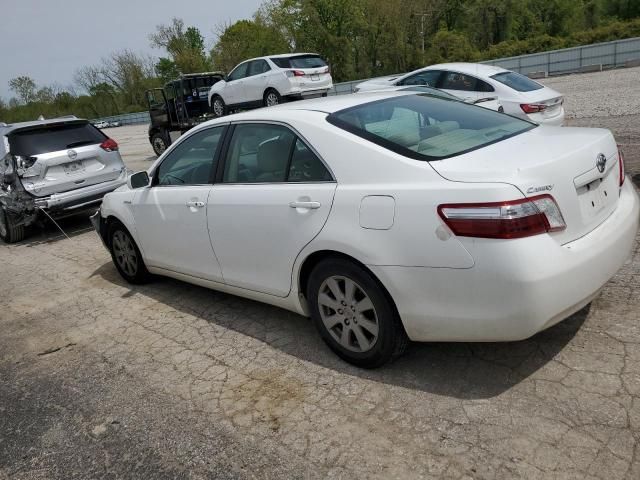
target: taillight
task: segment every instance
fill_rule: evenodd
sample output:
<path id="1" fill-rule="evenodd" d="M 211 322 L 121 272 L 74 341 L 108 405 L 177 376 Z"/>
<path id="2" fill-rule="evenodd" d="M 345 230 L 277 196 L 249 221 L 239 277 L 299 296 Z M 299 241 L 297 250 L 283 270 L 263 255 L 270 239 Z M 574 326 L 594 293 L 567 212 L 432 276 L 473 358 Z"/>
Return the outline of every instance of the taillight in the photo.
<path id="1" fill-rule="evenodd" d="M 325 71 L 324 73 L 330 74 L 330 70 L 331 71 L 329 66 L 327 66 Z"/>
<path id="2" fill-rule="evenodd" d="M 438 213 L 443 220 L 455 235 L 470 237 L 508 239 L 520 238 L 544 233 L 564 230 L 566 225 L 561 212 L 553 197 L 549 195 L 541 195 L 535 197 L 503 202 L 464 204 L 446 204 L 438 206 Z"/>
<path id="3" fill-rule="evenodd" d="M 547 107 L 547 105 L 541 104 L 521 104 L 520 106 L 524 113 L 529 114 L 534 113 L 538 113 L 544 111 Z"/>
<path id="4" fill-rule="evenodd" d="M 624 156 L 624 155 L 619 145 L 618 144 L 619 174 L 619 185 L 621 188 L 624 183 L 625 179 Z"/>
<path id="5" fill-rule="evenodd" d="M 100 144 L 100 148 L 108 152 L 117 151 L 119 147 L 116 141 L 110 138 L 109 138 Z"/>
<path id="6" fill-rule="evenodd" d="M 292 77 L 301 77 L 305 75 L 306 74 L 302 71 L 298 70 L 287 70 L 286 73 L 287 77 L 291 78 Z"/>

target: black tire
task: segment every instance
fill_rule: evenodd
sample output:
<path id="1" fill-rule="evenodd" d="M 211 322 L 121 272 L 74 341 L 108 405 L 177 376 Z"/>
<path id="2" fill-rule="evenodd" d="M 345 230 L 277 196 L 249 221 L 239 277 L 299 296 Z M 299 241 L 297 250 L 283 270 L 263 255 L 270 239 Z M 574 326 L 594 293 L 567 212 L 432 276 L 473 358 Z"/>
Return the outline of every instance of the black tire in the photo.
<path id="1" fill-rule="evenodd" d="M 353 262 L 340 258 L 330 258 L 319 263 L 311 272 L 306 292 L 311 316 L 322 338 L 339 357 L 352 364 L 364 368 L 377 368 L 401 355 L 406 350 L 408 340 L 395 306 L 384 288 L 371 273 Z M 363 319 L 353 308 L 345 303 L 343 321 L 329 320 L 336 325 L 329 329 L 323 320 L 323 314 L 326 318 L 327 307 L 320 305 L 318 300 L 321 294 L 326 298 L 327 281 L 336 277 L 352 281 L 360 293 L 369 299 L 373 307 L 369 312 L 369 317 Z M 376 324 L 378 329 L 375 339 L 369 336 L 365 339 L 371 343 L 365 351 L 353 351 L 359 348 L 359 340 L 354 329 L 359 328 L 360 334 L 372 332 L 363 328 L 365 319 Z M 337 340 L 336 336 L 352 339 L 350 348 L 345 348 L 344 344 Z M 333 312 L 338 319 L 338 309 Z M 357 305 L 359 300 L 355 299 L 353 304 Z M 361 325 L 357 326 L 359 317 Z M 351 318 L 344 317 L 352 314 Z M 351 297 L 357 297 L 355 293 Z M 363 300 L 361 295 L 359 302 Z"/>
<path id="2" fill-rule="evenodd" d="M 263 97 L 263 104 L 265 107 L 277 105 L 283 103 L 281 95 L 274 89 L 270 88 L 270 89 L 266 90 Z"/>
<path id="3" fill-rule="evenodd" d="M 125 227 L 120 222 L 112 222 L 109 227 L 107 239 L 113 262 L 121 276 L 129 283 L 134 284 L 143 284 L 148 282 L 152 278 L 146 267 L 139 249 L 133 238 Z"/>
<path id="4" fill-rule="evenodd" d="M 215 95 L 212 99 L 211 108 L 211 113 L 215 116 L 213 117 L 219 118 L 227 114 L 227 108 L 225 103 L 223 99 L 219 95 Z"/>
<path id="5" fill-rule="evenodd" d="M 25 236 L 25 229 L 24 225 L 16 225 L 13 217 L 9 214 L 4 206 L 0 206 L 0 238 L 7 243 L 15 243 L 23 240 Z"/>
<path id="6" fill-rule="evenodd" d="M 166 135 L 160 132 L 155 132 L 152 136 L 150 140 L 153 150 L 158 157 L 164 153 L 170 144 L 168 140 Z"/>

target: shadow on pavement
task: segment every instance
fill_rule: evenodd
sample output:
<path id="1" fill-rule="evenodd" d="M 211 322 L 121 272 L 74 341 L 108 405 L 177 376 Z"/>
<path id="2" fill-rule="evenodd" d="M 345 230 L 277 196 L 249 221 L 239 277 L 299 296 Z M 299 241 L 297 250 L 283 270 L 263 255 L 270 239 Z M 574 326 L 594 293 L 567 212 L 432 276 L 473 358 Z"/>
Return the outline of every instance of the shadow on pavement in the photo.
<path id="1" fill-rule="evenodd" d="M 157 277 L 152 283 L 141 286 L 128 285 L 119 275 L 112 263 L 105 263 L 93 273 L 110 282 L 130 289 L 123 297 L 142 294 L 181 312 L 186 313 L 259 340 L 289 355 L 345 374 L 411 389 L 462 399 L 477 399 L 494 397 L 513 387 L 547 364 L 570 342 L 588 316 L 589 305 L 563 322 L 524 341 L 500 343 L 412 343 L 405 355 L 393 363 L 376 370 L 358 369 L 342 361 L 326 347 L 309 319 L 285 310 L 167 278 Z"/>

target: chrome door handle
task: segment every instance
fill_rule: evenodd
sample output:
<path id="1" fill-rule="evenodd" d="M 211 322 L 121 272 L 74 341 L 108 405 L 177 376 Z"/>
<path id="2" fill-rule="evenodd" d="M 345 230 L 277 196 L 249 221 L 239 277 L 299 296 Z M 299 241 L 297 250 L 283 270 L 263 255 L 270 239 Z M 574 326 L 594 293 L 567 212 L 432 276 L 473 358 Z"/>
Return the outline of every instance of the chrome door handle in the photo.
<path id="1" fill-rule="evenodd" d="M 299 208 L 314 209 L 318 209 L 322 206 L 320 202 L 310 201 L 297 201 L 295 202 L 290 202 L 289 205 L 292 208 Z"/>
<path id="2" fill-rule="evenodd" d="M 187 201 L 186 204 L 187 207 L 192 207 L 201 208 L 205 206 L 205 203 L 201 201 Z"/>

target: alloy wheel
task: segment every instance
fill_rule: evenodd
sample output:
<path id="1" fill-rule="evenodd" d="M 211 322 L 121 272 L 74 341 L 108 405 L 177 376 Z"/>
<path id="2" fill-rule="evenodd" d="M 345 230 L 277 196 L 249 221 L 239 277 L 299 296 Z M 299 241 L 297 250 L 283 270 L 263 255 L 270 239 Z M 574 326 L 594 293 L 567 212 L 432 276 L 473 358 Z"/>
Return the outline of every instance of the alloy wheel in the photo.
<path id="1" fill-rule="evenodd" d="M 159 137 L 155 137 L 153 141 L 153 147 L 155 152 L 159 155 L 163 153 L 166 149 L 166 145 L 163 139 Z"/>
<path id="2" fill-rule="evenodd" d="M 221 100 L 217 98 L 214 102 L 213 106 L 214 114 L 218 117 L 220 117 L 224 115 L 224 106 Z"/>
<path id="3" fill-rule="evenodd" d="M 114 233 L 112 240 L 112 245 L 115 259 L 118 265 L 126 274 L 132 277 L 136 275 L 138 268 L 138 256 L 134 245 L 130 237 L 122 231 L 119 230 Z"/>
<path id="4" fill-rule="evenodd" d="M 274 92 L 269 92 L 266 98 L 266 102 L 267 106 L 274 106 L 279 104 L 279 102 L 278 95 Z"/>
<path id="5" fill-rule="evenodd" d="M 361 353 L 371 350 L 377 341 L 379 332 L 379 324 L 377 314 L 374 305 L 364 289 L 351 279 L 343 276 L 331 276 L 321 284 L 318 297 L 318 305 L 321 319 L 326 329 L 341 346 L 349 351 Z"/>

